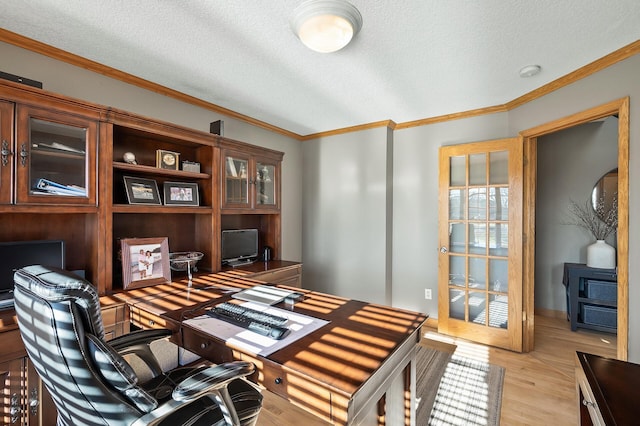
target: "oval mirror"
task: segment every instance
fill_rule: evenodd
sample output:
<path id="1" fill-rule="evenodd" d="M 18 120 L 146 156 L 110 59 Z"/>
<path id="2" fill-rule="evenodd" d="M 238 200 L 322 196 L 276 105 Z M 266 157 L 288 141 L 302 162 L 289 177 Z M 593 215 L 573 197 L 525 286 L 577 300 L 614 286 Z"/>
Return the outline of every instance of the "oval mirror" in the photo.
<path id="1" fill-rule="evenodd" d="M 610 171 L 600 178 L 593 188 L 591 199 L 593 207 L 596 213 L 601 220 L 607 223 L 612 219 L 612 214 L 615 213 L 615 217 L 617 220 L 617 201 L 618 179 L 618 170 L 617 168 Z"/>

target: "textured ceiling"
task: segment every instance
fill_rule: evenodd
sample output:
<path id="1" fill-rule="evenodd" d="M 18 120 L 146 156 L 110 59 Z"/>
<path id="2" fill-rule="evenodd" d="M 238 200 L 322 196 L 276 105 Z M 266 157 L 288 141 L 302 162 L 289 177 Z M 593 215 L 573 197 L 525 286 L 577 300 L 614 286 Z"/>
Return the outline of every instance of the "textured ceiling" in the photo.
<path id="1" fill-rule="evenodd" d="M 289 17 L 301 0 L 109 0 L 2 0 L 0 7 L 0 27 L 281 128 L 302 135 L 385 120 L 400 123 L 506 103 L 610 53 L 640 39 L 640 0 L 351 0 L 363 15 L 363 28 L 351 44 L 337 53 L 320 54 L 306 49 L 290 30 Z M 542 65 L 542 73 L 529 79 L 519 78 L 518 71 L 529 63 Z"/>

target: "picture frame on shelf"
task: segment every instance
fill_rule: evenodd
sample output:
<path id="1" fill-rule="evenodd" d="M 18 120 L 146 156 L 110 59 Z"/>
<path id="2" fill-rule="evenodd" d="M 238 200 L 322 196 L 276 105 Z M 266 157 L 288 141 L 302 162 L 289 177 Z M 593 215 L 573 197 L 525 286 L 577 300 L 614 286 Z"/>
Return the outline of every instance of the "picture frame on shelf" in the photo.
<path id="1" fill-rule="evenodd" d="M 129 204 L 162 205 L 157 184 L 155 180 L 151 179 L 128 176 L 124 176 L 123 179 Z"/>
<path id="2" fill-rule="evenodd" d="M 121 240 L 121 250 L 123 289 L 132 289 L 171 282 L 171 275 L 169 259 L 168 237 L 153 237 L 151 238 L 127 238 Z"/>
<path id="3" fill-rule="evenodd" d="M 179 170 L 179 160 L 180 154 L 176 152 L 166 150 L 158 149 L 156 152 L 156 167 L 164 169 L 173 170 Z"/>
<path id="4" fill-rule="evenodd" d="M 199 206 L 199 191 L 197 183 L 179 182 L 164 182 L 164 205 L 187 206 Z"/>

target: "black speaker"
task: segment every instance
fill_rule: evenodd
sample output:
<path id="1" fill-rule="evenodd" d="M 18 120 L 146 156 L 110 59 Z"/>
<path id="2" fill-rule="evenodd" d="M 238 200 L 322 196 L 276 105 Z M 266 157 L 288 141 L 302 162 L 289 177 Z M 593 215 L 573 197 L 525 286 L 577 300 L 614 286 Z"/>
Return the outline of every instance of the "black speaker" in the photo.
<path id="1" fill-rule="evenodd" d="M 210 123 L 210 133 L 218 135 L 223 136 L 224 132 L 224 123 L 221 119 L 216 121 Z"/>
<path id="2" fill-rule="evenodd" d="M 0 78 L 19 83 L 42 89 L 43 87 L 42 82 L 37 81 L 11 74 L 0 71 Z"/>

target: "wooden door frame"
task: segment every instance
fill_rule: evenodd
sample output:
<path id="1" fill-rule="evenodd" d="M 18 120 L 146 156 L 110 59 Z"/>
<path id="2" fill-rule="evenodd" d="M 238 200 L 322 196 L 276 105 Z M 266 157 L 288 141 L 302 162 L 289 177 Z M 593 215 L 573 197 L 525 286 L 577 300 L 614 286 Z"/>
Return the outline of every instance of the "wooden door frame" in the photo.
<path id="1" fill-rule="evenodd" d="M 626 361 L 628 357 L 628 312 L 629 308 L 628 285 L 629 257 L 628 253 L 629 231 L 629 96 L 520 132 L 519 136 L 523 144 L 524 153 L 523 212 L 523 349 L 527 353 L 534 349 L 534 306 L 535 232 L 535 209 L 537 166 L 537 138 L 552 133 L 595 120 L 614 115 L 618 115 L 618 220 L 617 243 L 617 358 Z"/>

